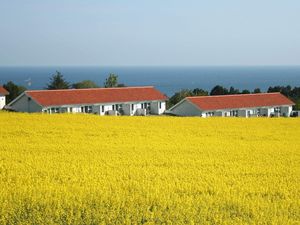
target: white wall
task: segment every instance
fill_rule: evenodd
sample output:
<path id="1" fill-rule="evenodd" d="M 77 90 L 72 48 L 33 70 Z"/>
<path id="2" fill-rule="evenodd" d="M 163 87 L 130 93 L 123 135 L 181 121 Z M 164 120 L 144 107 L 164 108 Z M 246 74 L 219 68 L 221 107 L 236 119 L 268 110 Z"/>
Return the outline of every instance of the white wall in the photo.
<path id="1" fill-rule="evenodd" d="M 246 110 L 242 109 L 244 110 L 238 110 L 238 117 L 247 117 L 247 110 Z"/>
<path id="2" fill-rule="evenodd" d="M 6 97 L 2 95 L 0 95 L 0 110 L 3 109 L 3 108 L 6 104 Z"/>
<path id="3" fill-rule="evenodd" d="M 197 107 L 187 100 L 183 100 L 183 101 L 170 110 L 173 114 L 181 116 L 203 116 L 201 110 L 200 111 Z"/>
<path id="4" fill-rule="evenodd" d="M 285 106 L 281 107 L 281 116 L 284 116 L 289 117 L 291 114 L 292 110 L 292 106 Z"/>
<path id="5" fill-rule="evenodd" d="M 122 104 L 122 108 L 124 113 L 124 115 L 132 115 L 131 108 L 132 104 Z"/>
<path id="6" fill-rule="evenodd" d="M 159 115 L 164 113 L 166 109 L 166 102 L 161 102 L 157 101 L 159 102 L 151 102 L 151 113 L 154 114 Z"/>
<path id="7" fill-rule="evenodd" d="M 41 106 L 38 104 L 32 99 L 27 96 L 28 95 L 23 94 L 22 97 L 21 97 L 10 106 L 13 110 L 20 112 L 42 112 L 42 106 Z"/>
<path id="8" fill-rule="evenodd" d="M 166 102 L 161 102 L 161 108 L 158 108 L 158 113 L 159 115 L 164 113 L 166 109 Z"/>
<path id="9" fill-rule="evenodd" d="M 216 111 L 215 114 L 215 116 L 220 117 L 224 116 L 224 112 L 220 111 Z"/>

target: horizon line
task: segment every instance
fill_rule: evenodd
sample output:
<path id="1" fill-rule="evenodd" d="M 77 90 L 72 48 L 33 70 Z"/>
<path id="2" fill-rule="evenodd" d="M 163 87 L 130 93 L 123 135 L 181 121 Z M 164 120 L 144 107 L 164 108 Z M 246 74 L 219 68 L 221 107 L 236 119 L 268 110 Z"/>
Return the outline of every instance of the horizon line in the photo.
<path id="1" fill-rule="evenodd" d="M 175 65 L 125 65 L 121 65 L 123 64 L 117 65 L 98 65 L 94 64 L 76 65 L 65 64 L 57 65 L 50 64 L 48 65 L 42 64 L 44 65 L 22 65 L 18 64 L 20 65 L 0 65 L 0 67 L 299 67 L 300 65 L 300 64 L 248 64 L 250 65 L 245 64 L 241 65 L 235 64 L 231 64 L 225 65 L 227 64 L 206 65 L 202 64 L 202 65 Z"/>

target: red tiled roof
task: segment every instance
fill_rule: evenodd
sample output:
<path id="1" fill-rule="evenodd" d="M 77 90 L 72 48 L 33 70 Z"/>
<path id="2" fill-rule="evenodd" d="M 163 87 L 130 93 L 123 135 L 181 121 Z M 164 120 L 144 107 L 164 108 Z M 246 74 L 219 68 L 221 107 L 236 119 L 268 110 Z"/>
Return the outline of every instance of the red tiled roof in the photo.
<path id="1" fill-rule="evenodd" d="M 282 94 L 278 93 L 260 93 L 258 94 L 246 94 L 232 95 L 210 96 L 187 97 L 188 100 L 203 110 L 209 110 L 230 109 L 245 108 L 258 107 L 271 106 L 290 105 L 294 105 L 294 103 Z"/>
<path id="2" fill-rule="evenodd" d="M 4 95 L 8 95 L 10 93 L 2 86 L 0 86 L 0 94 Z"/>
<path id="3" fill-rule="evenodd" d="M 162 100 L 166 100 L 167 97 L 150 85 L 146 87 L 133 87 L 111 88 L 101 88 L 79 89 L 50 90 L 36 90 L 26 91 L 25 93 L 38 103 L 43 106 L 57 106 L 61 105 L 84 104 L 109 103 L 143 101 Z"/>

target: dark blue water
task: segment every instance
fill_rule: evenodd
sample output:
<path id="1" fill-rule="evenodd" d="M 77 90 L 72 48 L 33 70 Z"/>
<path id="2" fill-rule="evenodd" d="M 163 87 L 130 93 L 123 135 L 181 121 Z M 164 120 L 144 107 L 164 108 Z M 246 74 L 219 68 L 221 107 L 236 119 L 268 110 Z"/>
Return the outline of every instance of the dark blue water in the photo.
<path id="1" fill-rule="evenodd" d="M 233 86 L 240 89 L 248 89 L 261 88 L 264 92 L 269 86 L 280 85 L 300 86 L 300 66 L 263 66 L 241 67 L 220 66 L 216 67 L 83 67 L 77 67 L 60 66 L 56 67 L 0 67 L 0 85 L 10 80 L 20 85 L 23 85 L 30 89 L 43 89 L 51 76 L 56 70 L 60 71 L 69 82 L 72 83 L 88 79 L 95 81 L 98 85 L 102 86 L 106 78 L 109 73 L 116 73 L 119 77 L 119 82 L 129 86 L 153 85 L 164 93 L 170 96 L 175 92 L 181 89 L 187 88 L 191 89 L 198 88 L 209 90 L 217 84 L 227 87 Z M 26 85 L 29 78 L 31 81 L 31 86 Z"/>

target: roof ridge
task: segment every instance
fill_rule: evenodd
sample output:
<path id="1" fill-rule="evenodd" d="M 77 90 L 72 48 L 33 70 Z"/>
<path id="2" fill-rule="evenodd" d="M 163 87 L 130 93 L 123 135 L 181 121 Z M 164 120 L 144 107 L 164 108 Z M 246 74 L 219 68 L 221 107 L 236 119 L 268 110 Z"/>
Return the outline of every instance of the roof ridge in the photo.
<path id="1" fill-rule="evenodd" d="M 225 97 L 238 96 L 242 96 L 257 95 L 255 96 L 260 95 L 268 95 L 275 94 L 279 94 L 283 95 L 279 92 L 273 92 L 269 93 L 258 93 L 242 94 L 238 94 L 222 95 L 215 95 L 199 96 L 189 96 L 185 98 L 203 98 L 212 97 L 210 98 L 215 97 Z"/>
<path id="2" fill-rule="evenodd" d="M 77 89 L 73 88 L 69 89 L 60 89 L 46 90 L 48 89 L 44 90 L 28 90 L 24 91 L 27 93 L 34 92 L 44 92 L 61 91 L 72 91 L 76 90 L 76 91 L 93 90 L 104 90 L 121 89 L 129 89 L 146 88 L 154 88 L 154 86 L 131 86 L 129 87 L 115 87 L 103 88 L 105 87 L 97 88 L 87 88 Z"/>

